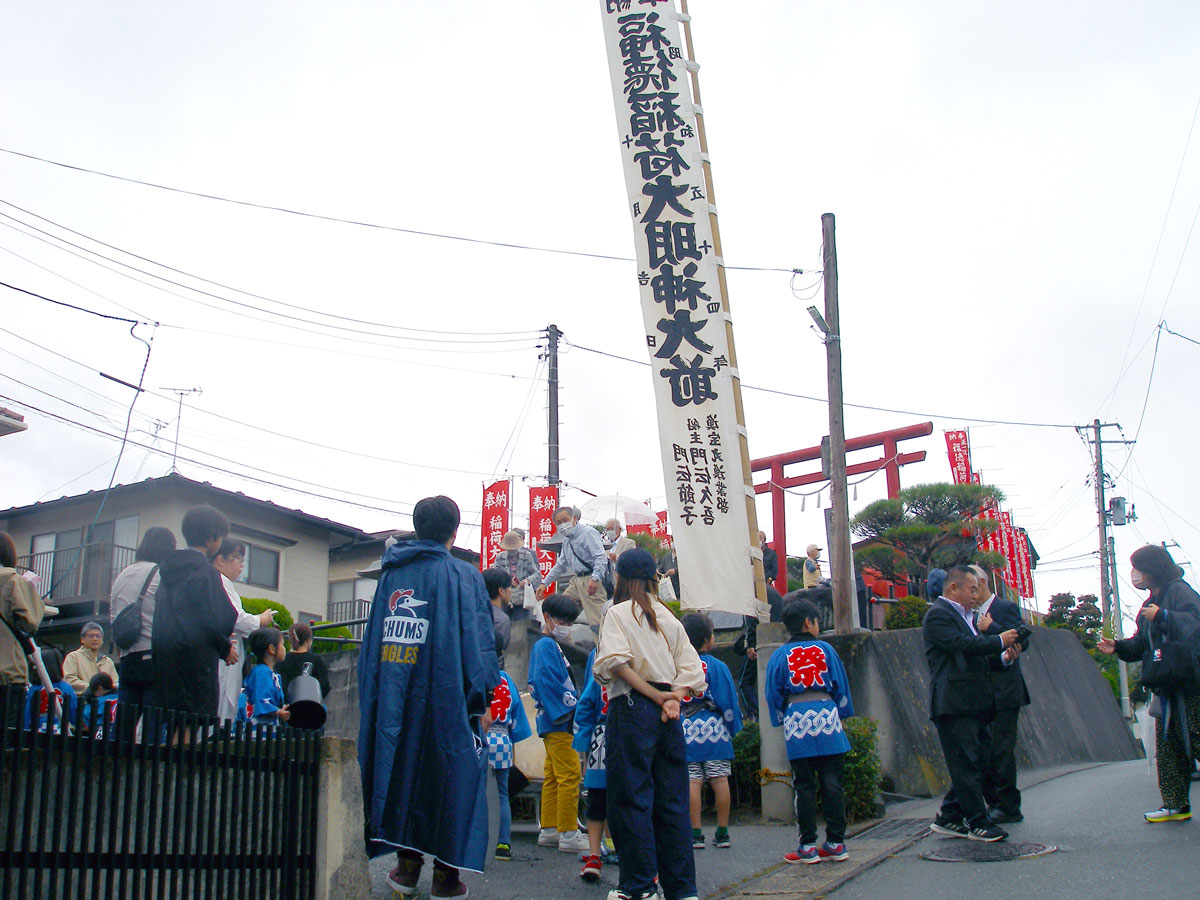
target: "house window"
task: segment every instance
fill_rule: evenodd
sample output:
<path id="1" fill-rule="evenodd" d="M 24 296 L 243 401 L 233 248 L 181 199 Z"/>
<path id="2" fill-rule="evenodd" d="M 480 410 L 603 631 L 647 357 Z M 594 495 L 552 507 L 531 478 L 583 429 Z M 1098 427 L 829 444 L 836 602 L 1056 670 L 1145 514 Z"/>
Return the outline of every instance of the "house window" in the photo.
<path id="1" fill-rule="evenodd" d="M 280 556 L 279 552 L 253 544 L 247 543 L 246 560 L 239 582 L 278 591 Z"/>

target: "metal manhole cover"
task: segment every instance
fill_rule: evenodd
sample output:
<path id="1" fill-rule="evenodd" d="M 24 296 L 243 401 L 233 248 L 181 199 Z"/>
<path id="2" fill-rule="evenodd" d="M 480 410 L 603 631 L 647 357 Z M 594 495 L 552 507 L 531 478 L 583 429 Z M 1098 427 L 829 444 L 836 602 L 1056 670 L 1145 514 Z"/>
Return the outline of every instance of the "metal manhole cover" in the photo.
<path id="1" fill-rule="evenodd" d="M 926 818 L 901 818 L 882 822 L 854 836 L 856 840 L 876 840 L 897 838 L 918 837 L 928 830 L 930 820 Z"/>
<path id="2" fill-rule="evenodd" d="M 1033 858 L 1057 851 L 1056 845 L 1002 841 L 991 843 L 965 841 L 947 841 L 934 849 L 921 853 L 920 858 L 931 861 L 950 862 L 986 862 Z"/>

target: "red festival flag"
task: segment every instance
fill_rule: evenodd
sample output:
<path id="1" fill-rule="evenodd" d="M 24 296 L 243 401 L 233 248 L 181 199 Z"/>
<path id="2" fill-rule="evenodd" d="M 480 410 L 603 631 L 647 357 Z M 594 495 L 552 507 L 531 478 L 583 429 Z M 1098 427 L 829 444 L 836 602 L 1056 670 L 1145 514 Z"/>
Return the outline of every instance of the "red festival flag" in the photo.
<path id="1" fill-rule="evenodd" d="M 484 487 L 481 524 L 481 569 L 490 568 L 494 562 L 499 548 L 499 543 L 503 535 L 509 528 L 509 499 L 511 486 L 509 481 L 503 480 Z"/>
<path id="2" fill-rule="evenodd" d="M 1011 587 L 1019 592 L 1018 569 L 1016 558 L 1016 546 L 1011 517 L 1011 512 L 999 512 L 1001 525 L 1000 534 L 1000 551 L 1005 557 L 1004 581 Z"/>
<path id="3" fill-rule="evenodd" d="M 536 544 L 549 540 L 555 533 L 553 514 L 558 505 L 558 487 L 552 486 L 529 488 L 529 517 L 530 525 L 529 542 L 537 557 L 540 572 L 544 578 L 554 565 L 556 554 L 550 551 L 538 549 Z M 553 586 L 547 586 L 547 591 L 552 591 Z"/>
<path id="4" fill-rule="evenodd" d="M 967 484 L 973 481 L 970 463 L 967 431 L 962 430 L 944 432 L 949 460 L 953 478 L 954 484 Z"/>

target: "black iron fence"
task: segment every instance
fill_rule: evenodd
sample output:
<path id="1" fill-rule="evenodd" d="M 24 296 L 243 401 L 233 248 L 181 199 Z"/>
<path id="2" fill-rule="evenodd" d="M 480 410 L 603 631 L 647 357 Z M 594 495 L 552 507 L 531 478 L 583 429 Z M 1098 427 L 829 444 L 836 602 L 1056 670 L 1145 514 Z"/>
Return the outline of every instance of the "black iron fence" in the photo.
<path id="1" fill-rule="evenodd" d="M 284 727 L 266 729 L 155 710 L 141 711 L 122 705 L 90 717 L 81 703 L 71 724 L 30 731 L 14 713 L 20 694 L 5 690 L 0 693 L 0 899 L 11 900 L 46 897 L 167 900 L 204 897 L 306 900 L 314 894 L 319 740 L 315 735 Z"/>

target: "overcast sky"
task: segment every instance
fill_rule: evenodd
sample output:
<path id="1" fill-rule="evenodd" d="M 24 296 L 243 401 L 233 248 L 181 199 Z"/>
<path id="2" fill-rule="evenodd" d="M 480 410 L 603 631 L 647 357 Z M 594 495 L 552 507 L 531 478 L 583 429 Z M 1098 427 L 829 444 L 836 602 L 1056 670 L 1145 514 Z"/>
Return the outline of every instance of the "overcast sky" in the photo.
<path id="1" fill-rule="evenodd" d="M 645 359 L 633 256 L 598 2 L 33 4 L 4 0 L 0 50 L 0 147 L 83 168 L 241 201 L 423 232 L 619 258 L 546 253 L 333 222 L 174 193 L 0 153 L 0 281 L 109 315 L 162 323 L 135 329 L 153 345 L 118 483 L 169 472 L 178 408 L 169 388 L 203 388 L 183 401 L 178 467 L 183 474 L 370 530 L 405 526 L 416 499 L 447 492 L 476 523 L 481 484 L 495 474 L 515 478 L 517 503 L 546 476 L 545 391 L 538 332 L 552 321 L 562 329 L 562 480 L 580 490 L 648 498 L 661 509 L 664 493 L 648 368 L 591 352 Z M 1177 542 L 1176 559 L 1199 562 L 1196 394 L 1200 347 L 1155 325 L 1200 341 L 1200 237 L 1187 244 L 1200 207 L 1200 134 L 1190 134 L 1200 93 L 1200 5 L 1185 2 L 845 3 L 693 1 L 691 9 L 726 264 L 783 271 L 729 271 L 731 303 L 753 457 L 814 445 L 828 429 L 825 404 L 748 388 L 825 397 L 825 357 L 804 308 L 820 299 L 818 277 L 785 270 L 820 268 L 820 214 L 837 215 L 846 401 L 895 412 L 847 408 L 848 436 L 933 420 L 927 462 L 903 470 L 903 484 L 950 480 L 942 430 L 969 425 L 976 467 L 1001 489 L 1044 560 L 1037 574 L 1040 607 L 1056 591 L 1098 591 L 1097 532 L 1089 450 L 1072 428 L 993 424 L 982 419 L 1064 426 L 1116 421 L 1137 447 L 1105 446 L 1107 469 L 1140 518 L 1115 534 L 1123 580 L 1129 553 L 1143 542 Z M 0 508 L 106 487 L 132 395 L 99 372 L 137 384 L 146 352 L 125 325 L 0 288 L 0 403 L 25 412 L 30 431 L 1 439 Z M 788 548 L 826 542 L 816 497 L 789 500 Z M 851 512 L 886 493 L 881 475 L 859 485 Z M 464 528 L 459 543 L 477 547 L 478 530 Z"/>

